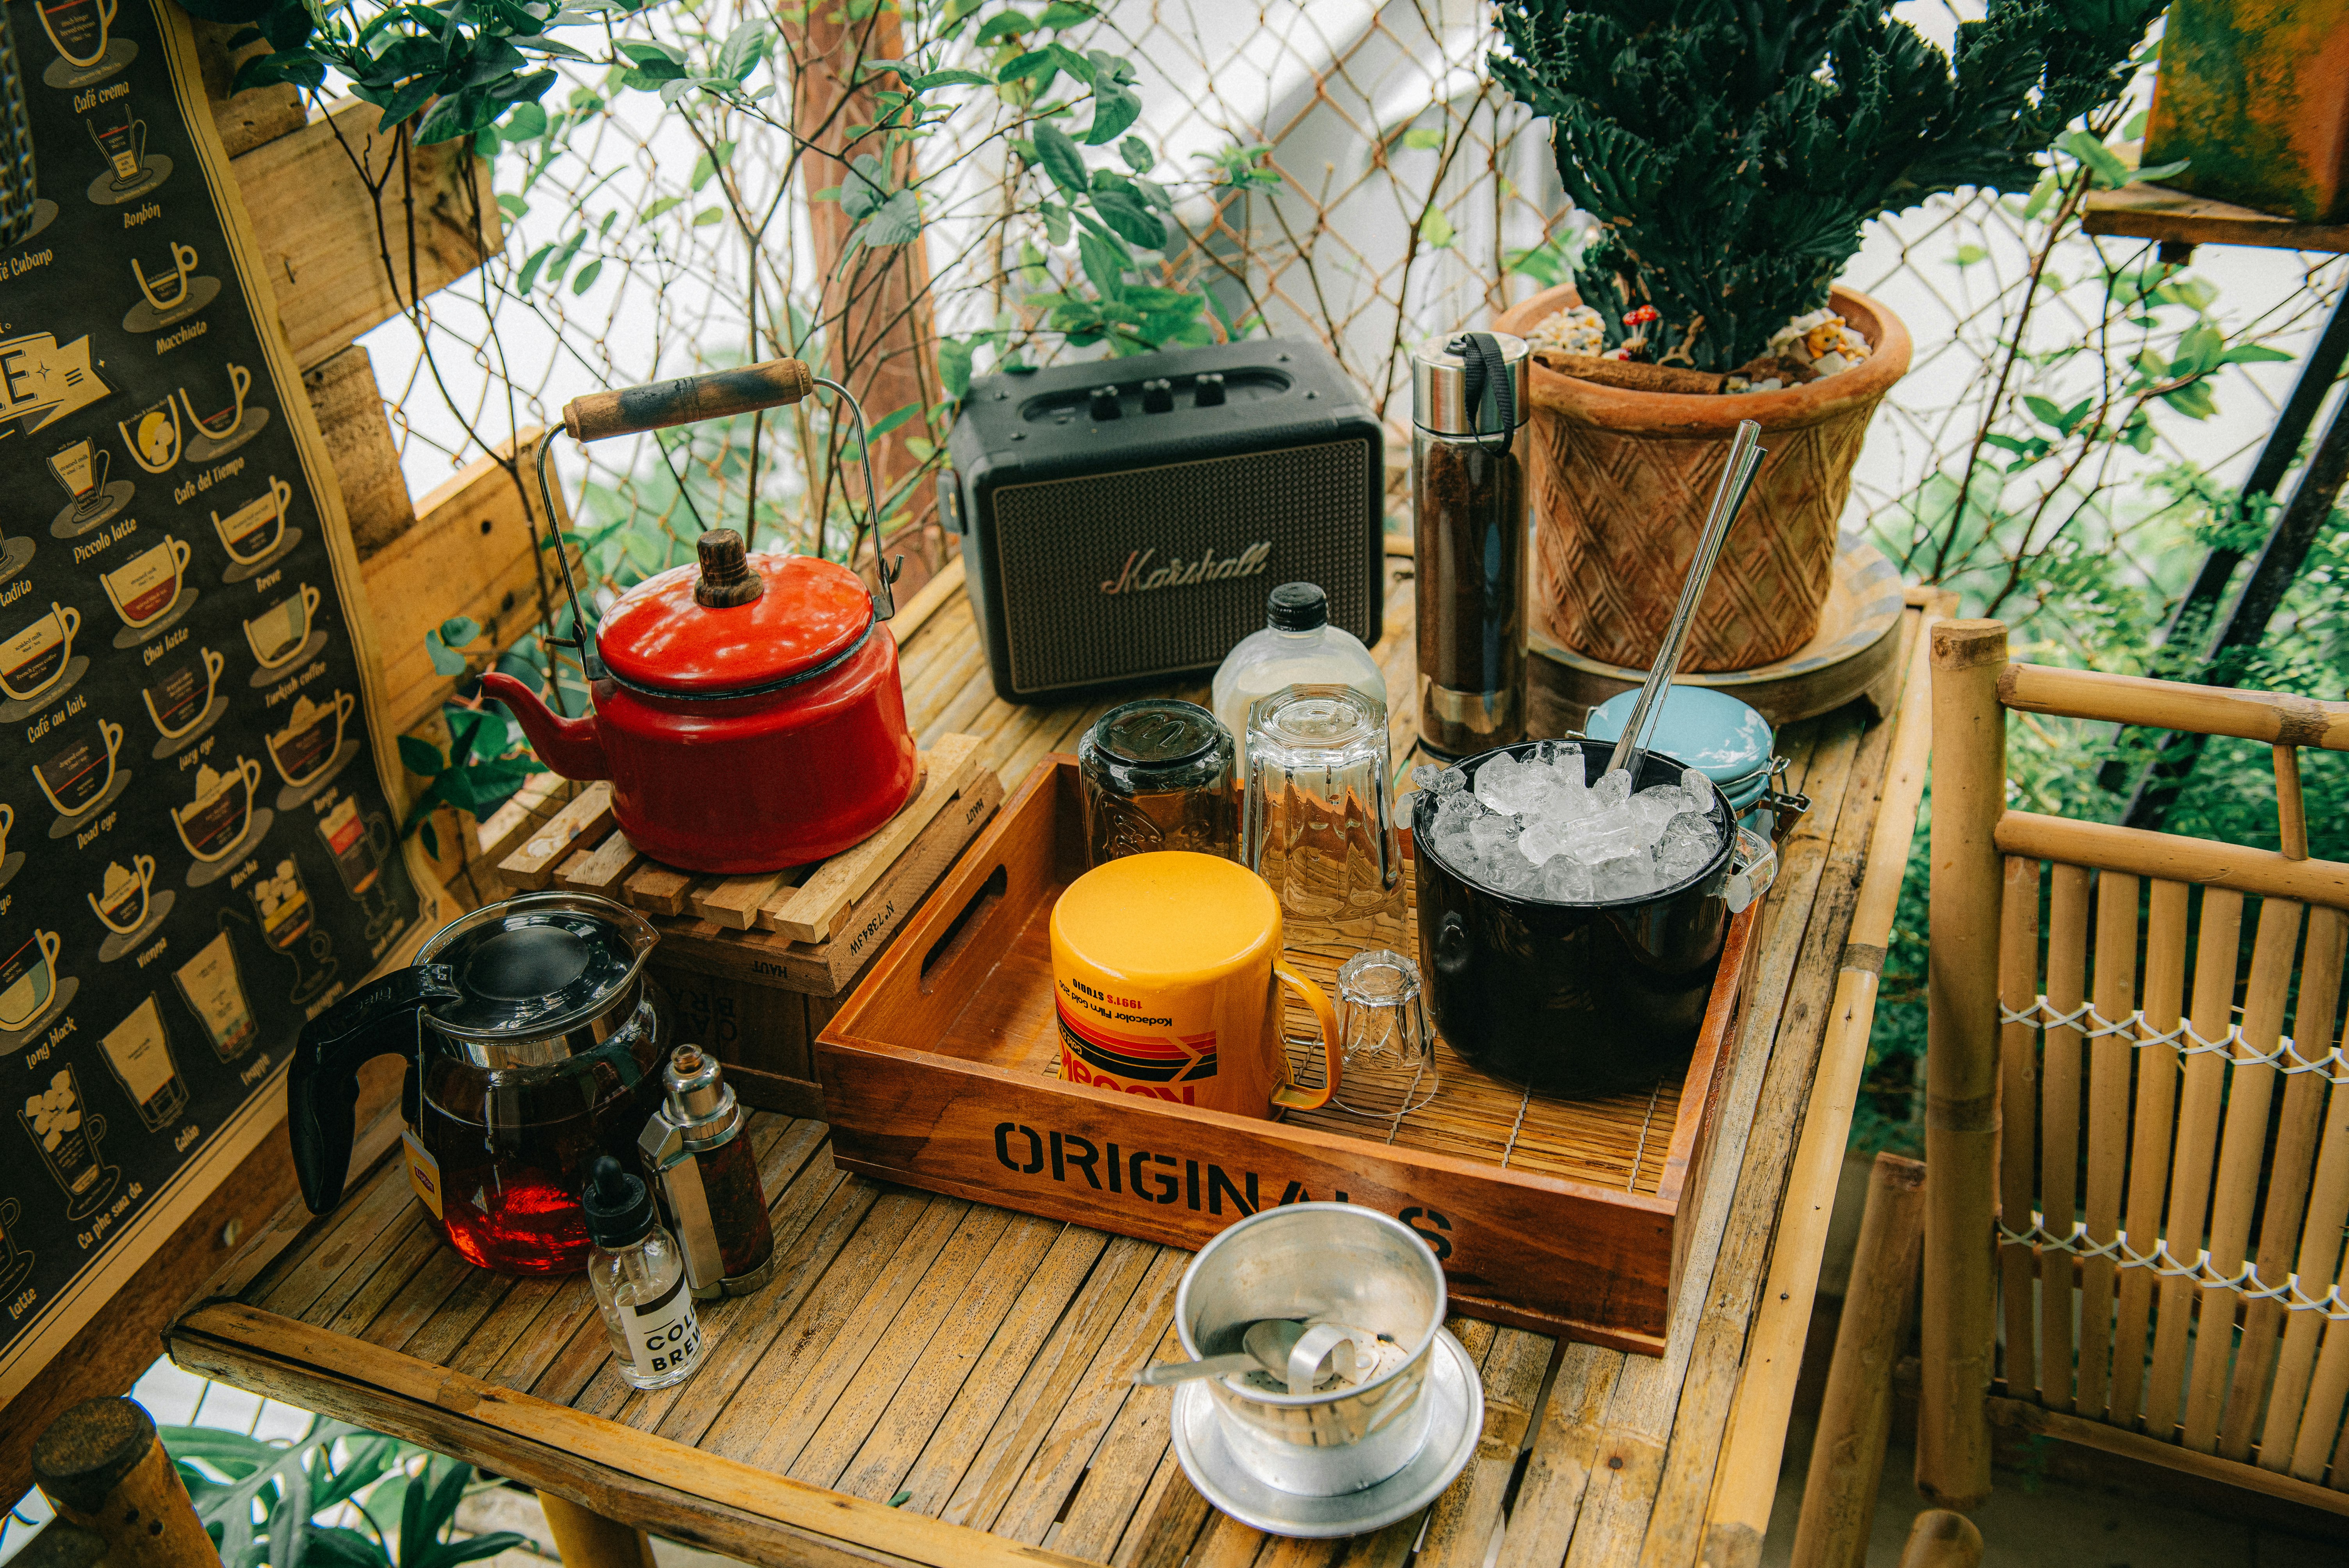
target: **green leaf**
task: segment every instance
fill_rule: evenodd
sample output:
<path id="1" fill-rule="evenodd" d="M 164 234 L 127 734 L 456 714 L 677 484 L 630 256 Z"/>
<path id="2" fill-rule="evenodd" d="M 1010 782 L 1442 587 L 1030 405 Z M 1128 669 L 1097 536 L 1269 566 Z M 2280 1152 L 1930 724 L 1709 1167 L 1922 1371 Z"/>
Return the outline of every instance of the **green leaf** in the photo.
<path id="1" fill-rule="evenodd" d="M 2192 419 L 2200 420 L 2211 418 L 2219 411 L 2215 395 L 2206 381 L 2197 380 L 2164 395 L 2162 400 L 2178 412 Z"/>
<path id="2" fill-rule="evenodd" d="M 1034 29 L 1035 22 L 1019 11 L 1008 9 L 991 17 L 980 26 L 974 39 L 975 44 L 984 46 L 1004 38 L 1023 35 Z"/>
<path id="3" fill-rule="evenodd" d="M 496 204 L 510 221 L 518 222 L 526 217 L 530 210 L 528 202 L 518 196 L 509 193 L 500 193 L 496 199 Z"/>
<path id="4" fill-rule="evenodd" d="M 2021 216 L 2026 221 L 2035 218 L 2054 198 L 2060 188 L 2059 181 L 2051 174 L 2039 180 L 2033 189 L 2022 210 Z"/>
<path id="5" fill-rule="evenodd" d="M 1034 133 L 1040 161 L 1055 185 L 1071 196 L 1083 195 L 1089 187 L 1082 156 L 1074 141 L 1063 132 L 1048 124 L 1038 124 Z"/>
<path id="6" fill-rule="evenodd" d="M 1440 209 L 1431 207 L 1423 218 L 1419 229 L 1420 237 L 1433 249 L 1449 249 L 1456 237 L 1454 229 L 1448 218 Z"/>
<path id="7" fill-rule="evenodd" d="M 1068 244 L 1071 235 L 1071 213 L 1069 209 L 1057 204 L 1046 203 L 1041 211 L 1049 242 L 1056 246 Z"/>
<path id="8" fill-rule="evenodd" d="M 691 220 L 692 227 L 701 227 L 721 222 L 725 216 L 723 206 L 712 205 L 697 211 Z"/>
<path id="9" fill-rule="evenodd" d="M 974 346 L 966 339 L 942 338 L 938 349 L 937 363 L 942 385 L 949 396 L 958 400 L 967 395 L 972 370 Z"/>
<path id="10" fill-rule="evenodd" d="M 1142 108 L 1141 98 L 1129 88 L 1119 85 L 1105 91 L 1097 88 L 1092 121 L 1084 139 L 1085 145 L 1104 146 L 1120 136 L 1139 119 Z"/>
<path id="11" fill-rule="evenodd" d="M 1119 145 L 1119 152 L 1130 170 L 1138 174 L 1147 173 L 1156 163 L 1156 155 L 1147 143 L 1137 137 L 1127 137 Z"/>
<path id="12" fill-rule="evenodd" d="M 398 738 L 397 745 L 403 765 L 409 773 L 427 778 L 436 777 L 444 770 L 446 764 L 440 748 L 417 737 L 402 736 Z"/>
<path id="13" fill-rule="evenodd" d="M 683 203 L 686 199 L 681 196 L 672 195 L 660 198 L 648 205 L 639 219 L 639 224 L 649 224 L 665 213 Z"/>
<path id="14" fill-rule="evenodd" d="M 863 232 L 863 243 L 874 246 L 886 246 L 908 243 L 919 236 L 921 226 L 921 212 L 918 193 L 911 188 L 898 191 L 888 199 L 868 222 Z"/>
<path id="15" fill-rule="evenodd" d="M 2131 181 L 2158 181 L 2170 177 L 2189 167 L 2190 160 L 2179 160 L 2173 161 L 2136 169 L 2131 177 Z"/>
<path id="16" fill-rule="evenodd" d="M 2100 189 L 2113 189 L 2127 183 L 2133 172 L 2116 154 L 2087 129 L 2075 129 L 2065 136 L 2060 145 L 2088 169 L 2095 182 Z"/>
<path id="17" fill-rule="evenodd" d="M 1404 131 L 1399 140 L 1400 146 L 1413 150 L 1441 150 L 1446 141 L 1445 132 L 1441 128 L 1413 128 Z"/>
<path id="18" fill-rule="evenodd" d="M 1970 242 L 1959 244 L 1954 253 L 1952 264 L 1961 268 L 1975 264 L 1988 258 L 1990 252 L 1983 246 Z"/>
<path id="19" fill-rule="evenodd" d="M 428 656 L 437 674 L 446 677 L 453 677 L 462 675 L 468 667 L 463 656 L 449 648 L 437 630 L 429 630 L 425 637 Z"/>
<path id="20" fill-rule="evenodd" d="M 502 134 L 509 145 L 537 139 L 544 135 L 550 121 L 543 107 L 534 102 L 517 103 L 508 114 L 502 129 Z"/>
<path id="21" fill-rule="evenodd" d="M 1088 5 L 1072 3 L 1069 0 L 1053 0 L 1039 16 L 1035 25 L 1040 30 L 1058 30 L 1075 26 L 1093 18 L 1096 14 L 1095 8 Z"/>
<path id="22" fill-rule="evenodd" d="M 2288 353 L 2260 345 L 2246 344 L 2229 348 L 2219 356 L 2220 364 L 2290 361 L 2293 356 Z"/>
<path id="23" fill-rule="evenodd" d="M 996 84 L 994 77 L 980 72 L 961 68 L 950 68 L 922 75 L 911 79 L 906 85 L 916 92 L 924 92 L 948 86 L 992 87 Z"/>
<path id="24" fill-rule="evenodd" d="M 1092 199 L 1094 208 L 1103 222 L 1122 238 L 1146 250 L 1164 251 L 1168 241 L 1165 227 L 1138 193 L 1129 189 L 1112 189 L 1094 192 Z"/>
<path id="25" fill-rule="evenodd" d="M 576 296 L 584 295 L 592 286 L 599 274 L 603 264 L 603 259 L 599 257 L 592 260 L 579 271 L 572 280 L 571 292 Z"/>
<path id="26" fill-rule="evenodd" d="M 439 630 L 444 641 L 452 646 L 462 646 L 469 644 L 481 634 L 481 627 L 478 622 L 468 616 L 455 616 L 443 621 Z"/>

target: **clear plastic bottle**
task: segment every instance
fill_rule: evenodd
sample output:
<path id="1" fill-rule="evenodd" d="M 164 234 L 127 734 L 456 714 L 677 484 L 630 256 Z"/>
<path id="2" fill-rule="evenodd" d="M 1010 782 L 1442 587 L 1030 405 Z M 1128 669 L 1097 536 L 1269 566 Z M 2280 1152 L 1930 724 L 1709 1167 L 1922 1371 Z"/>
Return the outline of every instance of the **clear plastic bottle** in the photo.
<path id="1" fill-rule="evenodd" d="M 1267 626 L 1237 643 L 1216 671 L 1211 686 L 1211 709 L 1232 736 L 1244 763 L 1248 713 L 1253 702 L 1295 684 L 1325 684 L 1352 686 L 1387 712 L 1387 694 L 1382 673 L 1361 640 L 1329 621 L 1327 597 L 1320 586 L 1309 583 L 1290 583 L 1275 587 L 1268 597 Z"/>
<path id="2" fill-rule="evenodd" d="M 701 1347 L 693 1295 L 687 1283 L 682 1254 L 673 1236 L 658 1223 L 649 1188 L 612 1156 L 596 1159 L 583 1202 L 592 1244 L 587 1264 L 590 1282 L 625 1381 L 640 1390 L 666 1387 L 683 1381 L 695 1369 Z"/>

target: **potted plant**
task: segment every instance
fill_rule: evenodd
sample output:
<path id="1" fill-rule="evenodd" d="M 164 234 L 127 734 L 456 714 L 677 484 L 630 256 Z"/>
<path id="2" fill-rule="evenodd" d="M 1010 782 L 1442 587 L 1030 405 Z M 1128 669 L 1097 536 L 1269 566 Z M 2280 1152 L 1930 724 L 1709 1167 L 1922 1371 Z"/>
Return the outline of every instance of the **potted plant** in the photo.
<path id="1" fill-rule="evenodd" d="M 1873 218 L 1962 186 L 2026 191 L 2039 179 L 2038 156 L 2075 117 L 2117 96 L 2132 69 L 2131 54 L 2163 0 L 1991 0 L 1984 20 L 1961 24 L 1949 55 L 1890 15 L 1889 0 L 1503 0 L 1495 73 L 1518 99 L 1549 120 L 1564 191 L 1598 222 L 1573 283 L 1549 289 L 1501 315 L 1498 330 L 1539 335 L 1532 384 L 1537 506 L 1533 627 L 1561 645 L 1622 666 L 1650 663 L 1673 605 L 1730 434 L 1744 418 L 1761 422 L 1769 453 L 1690 639 L 1682 666 L 1692 671 L 1749 668 L 1787 656 L 1813 637 L 1831 581 L 1839 517 L 1869 416 L 1909 362 L 1909 334 L 1883 304 L 1834 284 Z"/>

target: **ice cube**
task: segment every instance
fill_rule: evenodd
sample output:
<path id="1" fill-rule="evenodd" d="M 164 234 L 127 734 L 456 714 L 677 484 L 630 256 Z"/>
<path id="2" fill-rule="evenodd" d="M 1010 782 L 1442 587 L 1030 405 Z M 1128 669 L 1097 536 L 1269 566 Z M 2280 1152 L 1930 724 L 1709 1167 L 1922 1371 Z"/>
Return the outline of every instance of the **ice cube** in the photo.
<path id="1" fill-rule="evenodd" d="M 1617 769 L 1605 773 L 1597 783 L 1590 786 L 1590 791 L 1601 809 L 1621 806 L 1631 798 L 1631 776 L 1627 769 Z"/>
<path id="2" fill-rule="evenodd" d="M 1495 811 L 1513 814 L 1521 810 L 1518 800 L 1526 768 L 1506 753 L 1486 761 L 1475 773 L 1475 788 L 1477 798 Z"/>
<path id="3" fill-rule="evenodd" d="M 1516 820 L 1513 816 L 1495 815 L 1475 818 L 1468 823 L 1468 833 L 1479 857 L 1489 856 L 1502 850 L 1514 848 L 1518 833 Z"/>
<path id="4" fill-rule="evenodd" d="M 1716 827 L 1709 817 L 1693 813 L 1681 813 L 1667 823 L 1653 852 L 1657 870 L 1665 885 L 1674 884 L 1698 873 L 1711 861 L 1718 851 L 1720 840 Z"/>
<path id="5" fill-rule="evenodd" d="M 1533 896 L 1538 894 L 1542 884 L 1540 870 L 1514 852 L 1504 852 L 1494 861 L 1490 882 L 1498 891 L 1516 896 Z"/>
<path id="6" fill-rule="evenodd" d="M 1483 814 L 1480 804 L 1474 796 L 1464 792 L 1439 793 L 1436 803 L 1436 818 L 1439 822 L 1453 821 L 1464 825 Z"/>
<path id="7" fill-rule="evenodd" d="M 1464 770 L 1455 767 L 1439 767 L 1433 764 L 1421 764 L 1413 769 L 1411 776 L 1413 782 L 1420 789 L 1444 796 L 1449 796 L 1464 789 L 1467 779 Z"/>
<path id="8" fill-rule="evenodd" d="M 1644 851 L 1628 851 L 1591 863 L 1588 868 L 1595 899 L 1599 901 L 1613 901 L 1643 896 L 1654 890 L 1654 871 L 1652 860 Z"/>
<path id="9" fill-rule="evenodd" d="M 1549 860 L 1542 868 L 1542 896 L 1557 902 L 1582 903 L 1593 902 L 1595 897 L 1592 877 L 1588 868 L 1565 855 L 1558 855 Z"/>
<path id="10" fill-rule="evenodd" d="M 1612 813 L 1592 815 L 1561 825 L 1562 851 L 1586 864 L 1594 864 L 1609 858 L 1633 852 L 1641 847 L 1635 842 L 1633 822 L 1627 816 Z"/>
<path id="11" fill-rule="evenodd" d="M 1628 804 L 1638 820 L 1660 830 L 1674 817 L 1689 809 L 1685 794 L 1674 786 L 1645 790 L 1633 796 Z"/>
<path id="12" fill-rule="evenodd" d="M 1715 789 L 1709 777 L 1692 766 L 1682 771 L 1680 787 L 1688 793 L 1693 803 L 1691 809 L 1702 811 L 1710 810 Z"/>

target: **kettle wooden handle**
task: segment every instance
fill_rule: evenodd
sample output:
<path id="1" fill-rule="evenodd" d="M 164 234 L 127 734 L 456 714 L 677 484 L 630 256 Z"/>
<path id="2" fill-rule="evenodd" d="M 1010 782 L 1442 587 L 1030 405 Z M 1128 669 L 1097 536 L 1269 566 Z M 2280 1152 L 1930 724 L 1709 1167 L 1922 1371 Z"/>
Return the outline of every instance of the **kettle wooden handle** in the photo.
<path id="1" fill-rule="evenodd" d="M 731 370 L 723 370 L 587 395 L 566 403 L 563 410 L 565 432 L 581 443 L 761 409 L 798 401 L 813 390 L 814 375 L 805 361 L 781 358 Z"/>

